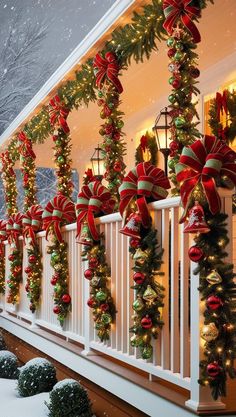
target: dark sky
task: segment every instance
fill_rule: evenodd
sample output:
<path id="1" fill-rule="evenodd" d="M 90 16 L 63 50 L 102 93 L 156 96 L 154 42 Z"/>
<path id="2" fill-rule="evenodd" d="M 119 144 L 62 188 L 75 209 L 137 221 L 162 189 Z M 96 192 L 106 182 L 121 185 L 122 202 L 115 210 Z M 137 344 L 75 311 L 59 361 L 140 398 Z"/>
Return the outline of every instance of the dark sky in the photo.
<path id="1" fill-rule="evenodd" d="M 11 112 L 1 118 L 1 100 L 1 92 L 0 95 L 0 133 L 4 130 L 39 89 L 42 85 L 49 77 L 68 56 L 112 5 L 115 0 L 0 0 L 0 54 L 4 50 L 9 32 L 13 30 L 13 36 L 17 39 L 13 42 L 19 42 L 25 36 L 24 34 L 29 28 L 47 26 L 46 35 L 37 45 L 37 51 L 33 50 L 31 62 L 25 67 L 30 71 L 30 64 L 34 65 L 34 70 L 26 78 L 28 83 L 32 85 L 31 92 L 26 95 L 22 94 L 20 102 L 16 99 L 14 111 L 11 107 Z M 7 72 L 7 65 L 3 65 L 3 60 L 0 55 L 0 90 L 3 89 L 5 98 L 7 92 L 14 88 L 18 87 L 20 75 L 13 71 L 9 75 L 7 80 L 2 75 Z M 45 67 L 49 69 L 39 78 L 39 74 L 45 71 Z M 22 83 L 26 82 L 22 79 Z"/>

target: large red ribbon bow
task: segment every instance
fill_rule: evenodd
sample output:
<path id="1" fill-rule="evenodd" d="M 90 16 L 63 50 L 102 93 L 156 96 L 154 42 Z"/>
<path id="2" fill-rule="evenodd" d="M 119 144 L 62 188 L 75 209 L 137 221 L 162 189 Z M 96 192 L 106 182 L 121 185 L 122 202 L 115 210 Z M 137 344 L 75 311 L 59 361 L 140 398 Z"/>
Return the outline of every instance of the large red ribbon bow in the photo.
<path id="1" fill-rule="evenodd" d="M 36 156 L 32 148 L 32 143 L 30 140 L 22 130 L 18 135 L 18 137 L 20 144 L 19 151 L 20 155 L 24 156 L 25 157 L 31 157 L 32 159 L 36 159 Z"/>
<path id="2" fill-rule="evenodd" d="M 45 208 L 42 216 L 43 222 L 43 229 L 46 230 L 46 240 L 51 228 L 52 228 L 59 242 L 63 241 L 61 232 L 60 228 L 62 224 L 71 223 L 75 220 L 75 207 L 73 202 L 71 202 L 67 197 L 57 194 L 52 200 L 48 202 Z"/>
<path id="3" fill-rule="evenodd" d="M 226 176 L 231 179 L 234 184 L 236 184 L 236 166 L 235 162 L 236 156 L 235 152 L 220 140 L 212 136 L 206 136 L 202 139 L 196 141 L 188 147 L 184 147 L 178 164 L 176 166 L 177 179 L 181 185 L 180 189 L 182 202 L 185 210 L 181 220 L 184 221 L 186 217 L 190 201 L 191 193 L 198 184 L 201 184 L 207 199 L 211 213 L 215 214 L 220 210 L 221 204 L 220 197 L 216 188 L 216 179 L 222 176 Z"/>
<path id="4" fill-rule="evenodd" d="M 118 93 L 121 94 L 123 90 L 123 88 L 118 78 L 120 68 L 116 57 L 113 53 L 109 52 L 105 53 L 105 58 L 103 58 L 101 54 L 97 53 L 93 62 L 93 65 L 96 71 L 96 84 L 98 88 L 101 88 L 103 82 L 106 77 L 110 80 L 115 87 Z"/>
<path id="5" fill-rule="evenodd" d="M 140 214 L 143 226 L 147 228 L 150 224 L 150 217 L 148 208 L 146 198 L 148 198 L 153 201 L 163 199 L 167 197 L 168 193 L 167 189 L 171 187 L 168 179 L 165 175 L 164 171 L 152 165 L 148 162 L 144 162 L 138 164 L 135 168 L 131 170 L 128 174 L 123 180 L 123 182 L 119 188 L 121 200 L 119 209 L 122 216 L 126 208 L 134 197 L 138 198 L 137 199 L 137 204 Z"/>
<path id="6" fill-rule="evenodd" d="M 4 220 L 0 220 L 0 256 L 4 256 L 4 246 L 3 242 L 7 239 L 6 224 L 6 221 Z"/>
<path id="7" fill-rule="evenodd" d="M 218 121 L 220 121 L 220 114 L 224 112 L 225 112 L 227 116 L 228 109 L 227 106 L 227 99 L 228 91 L 226 90 L 224 90 L 222 94 L 218 92 L 216 94 L 216 99 L 215 97 L 216 102 L 217 116 Z"/>
<path id="8" fill-rule="evenodd" d="M 23 226 L 23 234 L 24 238 L 26 238 L 30 237 L 32 241 L 32 244 L 35 245 L 36 243 L 36 235 L 35 233 L 39 231 L 41 229 L 42 223 L 42 218 L 43 210 L 41 206 L 39 205 L 33 205 L 25 214 L 23 217 L 23 222 L 22 220 Z"/>
<path id="9" fill-rule="evenodd" d="M 6 229 L 8 237 L 8 240 L 10 244 L 13 243 L 18 244 L 18 239 L 19 237 L 22 233 L 22 223 L 23 215 L 20 213 L 16 213 L 18 214 L 13 214 L 8 220 L 6 225 Z"/>
<path id="10" fill-rule="evenodd" d="M 201 12 L 199 7 L 191 6 L 192 0 L 163 0 L 163 6 L 164 14 L 166 19 L 163 26 L 169 34 L 172 34 L 175 26 L 179 19 L 181 20 L 184 26 L 188 29 L 192 36 L 195 43 L 201 42 L 201 37 L 199 32 L 196 26 L 192 21 L 200 16 Z"/>
<path id="11" fill-rule="evenodd" d="M 94 181 L 82 187 L 81 191 L 78 195 L 76 207 L 77 221 L 77 236 L 79 236 L 81 231 L 82 225 L 85 219 L 87 219 L 89 228 L 93 239 L 96 241 L 98 241 L 100 237 L 95 225 L 95 221 L 94 216 L 101 212 L 106 213 L 109 206 L 108 202 L 111 202 L 111 193 L 98 181 Z"/>
<path id="12" fill-rule="evenodd" d="M 57 95 L 49 101 L 49 108 L 50 122 L 51 126 L 59 125 L 61 127 L 65 134 L 69 134 L 70 130 L 66 120 L 69 114 L 69 109 L 64 106 L 61 101 L 59 96 Z"/>

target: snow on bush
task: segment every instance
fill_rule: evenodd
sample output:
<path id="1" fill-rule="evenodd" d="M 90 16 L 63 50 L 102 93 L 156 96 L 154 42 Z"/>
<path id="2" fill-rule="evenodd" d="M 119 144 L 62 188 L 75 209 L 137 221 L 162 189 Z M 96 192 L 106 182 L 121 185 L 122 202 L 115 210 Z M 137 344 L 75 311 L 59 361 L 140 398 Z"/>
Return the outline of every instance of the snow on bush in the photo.
<path id="1" fill-rule="evenodd" d="M 66 379 L 57 383 L 49 395 L 49 402 L 46 404 L 49 410 L 49 417 L 92 417 L 91 403 L 88 397 L 87 391 L 76 381 L 72 379 Z"/>
<path id="2" fill-rule="evenodd" d="M 12 352 L 5 350 L 1 350 L 0 353 L 0 378 L 14 379 L 17 378 L 18 374 L 18 362 L 17 358 Z"/>
<path id="3" fill-rule="evenodd" d="M 49 392 L 53 387 L 57 381 L 56 376 L 56 371 L 53 365 L 47 360 L 43 358 L 34 358 L 25 364 L 20 370 L 18 381 L 18 391 L 21 396 L 26 397 L 30 396 L 44 392 Z"/>

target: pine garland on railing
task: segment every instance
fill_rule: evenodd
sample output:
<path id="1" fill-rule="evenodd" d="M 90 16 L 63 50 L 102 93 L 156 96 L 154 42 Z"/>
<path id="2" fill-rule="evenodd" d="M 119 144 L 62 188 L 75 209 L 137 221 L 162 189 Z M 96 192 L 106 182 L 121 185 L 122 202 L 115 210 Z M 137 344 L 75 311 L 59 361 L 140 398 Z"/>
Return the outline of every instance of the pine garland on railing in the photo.
<path id="1" fill-rule="evenodd" d="M 6 209 L 7 217 L 9 217 L 16 213 L 18 209 L 17 208 L 17 196 L 16 179 L 16 175 L 14 169 L 14 163 L 12 159 L 9 151 L 7 149 L 7 151 L 1 154 L 1 173 L 4 189 Z"/>
<path id="2" fill-rule="evenodd" d="M 158 335 L 158 330 L 163 324 L 159 308 L 163 307 L 164 289 L 156 280 L 156 276 L 161 274 L 159 272 L 162 262 L 162 250 L 157 251 L 158 247 L 157 242 L 157 231 L 154 229 L 147 205 L 148 202 L 166 198 L 170 184 L 163 171 L 147 162 L 140 163 L 125 177 L 119 190 L 121 199 L 120 208 L 121 215 L 124 216 L 126 223 L 120 232 L 130 237 L 130 251 L 135 263 L 133 269 L 135 272 L 133 276 L 135 283 L 133 287 L 136 291 L 133 306 L 135 313 L 133 317 L 134 325 L 129 329 L 134 334 L 131 338 L 131 345 L 139 348 L 143 359 L 148 359 L 152 357 L 153 349 L 151 342 L 152 338 L 157 339 Z"/>
<path id="3" fill-rule="evenodd" d="M 32 143 L 23 131 L 21 131 L 18 136 L 19 142 L 20 164 L 22 174 L 23 178 L 24 198 L 24 211 L 26 211 L 33 205 L 37 203 L 36 192 L 36 184 L 35 186 L 36 178 L 36 173 L 35 162 L 36 156 L 32 148 Z"/>
<path id="4" fill-rule="evenodd" d="M 4 242 L 7 238 L 6 225 L 6 221 L 4 220 L 0 220 L 0 294 L 4 294 L 5 292 L 5 247 Z"/>
<path id="5" fill-rule="evenodd" d="M 7 282 L 8 288 L 7 299 L 7 303 L 17 304 L 19 299 L 19 294 L 20 284 L 22 281 L 22 251 L 21 244 L 19 241 L 19 237 L 22 233 L 22 213 L 18 213 L 12 215 L 8 220 L 6 227 L 8 237 L 8 241 L 10 246 L 10 253 L 8 259 L 10 262 L 10 273 Z"/>
<path id="6" fill-rule="evenodd" d="M 97 229 L 95 222 L 95 216 L 112 212 L 116 201 L 111 197 L 111 193 L 98 181 L 94 181 L 83 186 L 78 196 L 76 205 L 77 223 L 77 236 L 79 236 L 79 243 L 83 245 L 83 249 L 82 256 L 84 261 L 88 261 L 88 268 L 84 273 L 84 277 L 90 281 L 90 297 L 87 303 L 89 307 L 93 309 L 93 317 L 97 334 L 101 341 L 105 341 L 109 339 L 110 335 L 111 324 L 114 323 L 116 310 L 114 302 L 111 295 L 110 284 L 110 269 L 107 263 L 106 258 L 105 248 L 102 242 L 104 238 Z"/>
<path id="7" fill-rule="evenodd" d="M 124 123 L 122 119 L 123 113 L 119 110 L 119 106 L 121 103 L 119 97 L 123 90 L 123 89 L 118 77 L 120 68 L 116 57 L 113 53 L 109 52 L 104 55 L 100 54 L 97 54 L 93 63 L 96 79 L 96 85 L 98 88 L 98 104 L 101 108 L 100 116 L 104 121 L 99 132 L 103 139 L 102 149 L 103 149 L 105 172 L 104 177 L 108 183 L 108 187 L 112 195 L 116 198 L 118 203 L 119 197 L 118 190 L 124 176 L 125 164 L 123 159 L 126 148 L 123 138 L 122 130 Z"/>
<path id="8" fill-rule="evenodd" d="M 193 145 L 184 148 L 179 162 L 176 166 L 177 179 L 181 185 L 180 190 L 184 212 L 182 221 L 189 217 L 184 232 L 195 233 L 195 245 L 189 249 L 189 256 L 191 260 L 200 263 L 194 273 L 200 273 L 200 289 L 201 299 L 205 302 L 204 317 L 204 325 L 201 331 L 201 335 L 205 342 L 204 349 L 205 359 L 200 363 L 202 371 L 199 383 L 210 386 L 213 398 L 217 399 L 220 395 L 226 396 L 226 382 L 228 376 L 232 378 L 236 376 L 233 362 L 236 355 L 236 304 L 235 300 L 236 288 L 234 281 L 233 265 L 225 261 L 227 254 L 225 249 L 229 241 L 226 226 L 227 215 L 220 213 L 221 206 L 217 186 L 236 185 L 236 153 L 221 141 L 214 137 L 205 135 L 204 139 L 196 141 Z M 226 176 L 230 181 L 222 183 L 221 179 Z"/>

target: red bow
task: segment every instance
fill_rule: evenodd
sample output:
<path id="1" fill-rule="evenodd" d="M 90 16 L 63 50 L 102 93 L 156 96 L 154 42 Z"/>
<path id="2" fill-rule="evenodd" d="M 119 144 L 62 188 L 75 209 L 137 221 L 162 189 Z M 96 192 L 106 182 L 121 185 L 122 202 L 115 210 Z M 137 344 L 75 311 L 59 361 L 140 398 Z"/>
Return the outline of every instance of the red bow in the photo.
<path id="1" fill-rule="evenodd" d="M 46 230 L 46 240 L 51 227 L 52 227 L 54 231 L 59 242 L 63 241 L 61 232 L 60 227 L 63 224 L 68 223 L 72 223 L 75 219 L 75 212 L 74 203 L 70 201 L 67 197 L 60 195 L 56 195 L 53 200 L 49 201 L 45 208 L 42 216 L 43 222 L 43 229 Z"/>
<path id="2" fill-rule="evenodd" d="M 18 239 L 22 232 L 22 222 L 23 216 L 21 213 L 17 213 L 12 215 L 7 222 L 6 227 L 7 234 L 8 236 L 8 240 L 10 244 L 13 243 L 18 244 Z"/>
<path id="3" fill-rule="evenodd" d="M 223 94 L 222 94 L 218 92 L 217 91 L 216 96 L 215 101 L 216 99 L 217 117 L 218 121 L 220 121 L 220 114 L 224 112 L 225 110 L 226 116 L 228 111 L 227 104 L 227 99 L 228 91 L 224 89 Z"/>
<path id="4" fill-rule="evenodd" d="M 25 214 L 23 217 L 23 234 L 24 238 L 30 237 L 32 240 L 32 244 L 35 245 L 36 243 L 36 237 L 35 233 L 39 231 L 41 227 L 42 223 L 42 216 L 43 210 L 41 206 L 39 205 L 33 205 Z"/>
<path id="5" fill-rule="evenodd" d="M 98 88 L 101 88 L 102 83 L 104 82 L 104 78 L 107 77 L 112 83 L 115 87 L 119 94 L 121 94 L 123 90 L 123 88 L 118 78 L 119 70 L 120 69 L 115 55 L 111 52 L 107 52 L 104 59 L 98 52 L 96 55 L 94 60 L 93 65 L 96 71 L 96 84 Z"/>
<path id="6" fill-rule="evenodd" d="M 137 205 L 140 213 L 143 226 L 147 228 L 150 226 L 150 217 L 148 208 L 146 198 L 150 198 L 154 201 L 166 198 L 168 194 L 167 189 L 170 188 L 170 184 L 168 178 L 165 176 L 164 171 L 152 165 L 148 162 L 144 162 L 138 164 L 134 169 L 130 171 L 123 181 L 119 189 L 121 200 L 119 209 L 122 216 L 123 216 L 124 211 L 129 204 L 133 197 L 137 197 Z"/>
<path id="7" fill-rule="evenodd" d="M 0 220 L 0 256 L 4 256 L 4 247 L 3 240 L 4 242 L 7 238 L 6 225 L 6 221 L 4 220 Z"/>
<path id="8" fill-rule="evenodd" d="M 181 220 L 184 221 L 186 217 L 191 195 L 192 192 L 198 183 L 201 183 L 206 195 L 211 213 L 215 214 L 220 210 L 221 204 L 220 198 L 216 188 L 215 178 L 225 175 L 230 178 L 235 185 L 236 183 L 236 163 L 235 165 L 236 154 L 233 150 L 216 138 L 211 136 L 205 136 L 204 139 L 198 140 L 188 147 L 184 147 L 178 164 L 176 166 L 177 179 L 181 184 L 180 188 L 182 201 L 185 211 Z"/>
<path id="9" fill-rule="evenodd" d="M 102 212 L 106 212 L 106 208 L 111 199 L 111 195 L 109 191 L 98 181 L 94 181 L 82 187 L 81 191 L 78 195 L 76 207 L 77 221 L 77 236 L 79 236 L 81 231 L 82 225 L 85 218 L 87 217 L 88 224 L 92 237 L 95 241 L 99 241 L 99 234 L 96 228 L 95 224 L 94 215 Z"/>
<path id="10" fill-rule="evenodd" d="M 18 138 L 20 142 L 19 152 L 20 154 L 21 155 L 25 157 L 31 157 L 32 159 L 36 159 L 36 156 L 32 148 L 32 143 L 28 137 L 27 137 L 23 131 L 22 131 L 18 134 Z"/>
<path id="11" fill-rule="evenodd" d="M 140 144 L 141 148 L 143 151 L 144 153 L 148 145 L 148 137 L 145 135 L 143 135 L 140 140 Z"/>
<path id="12" fill-rule="evenodd" d="M 163 26 L 169 34 L 172 34 L 175 26 L 178 20 L 180 19 L 185 27 L 188 29 L 192 36 L 195 43 L 201 42 L 201 37 L 199 32 L 196 26 L 193 22 L 193 20 L 199 17 L 201 12 L 199 7 L 191 6 L 192 0 L 163 0 L 163 6 L 164 14 L 166 19 Z"/>
<path id="13" fill-rule="evenodd" d="M 64 106 L 61 101 L 58 95 L 55 96 L 55 97 L 50 100 L 49 105 L 50 123 L 53 127 L 57 124 L 61 127 L 65 134 L 68 134 L 70 131 L 69 127 L 66 121 L 67 118 L 69 113 L 69 109 Z"/>

